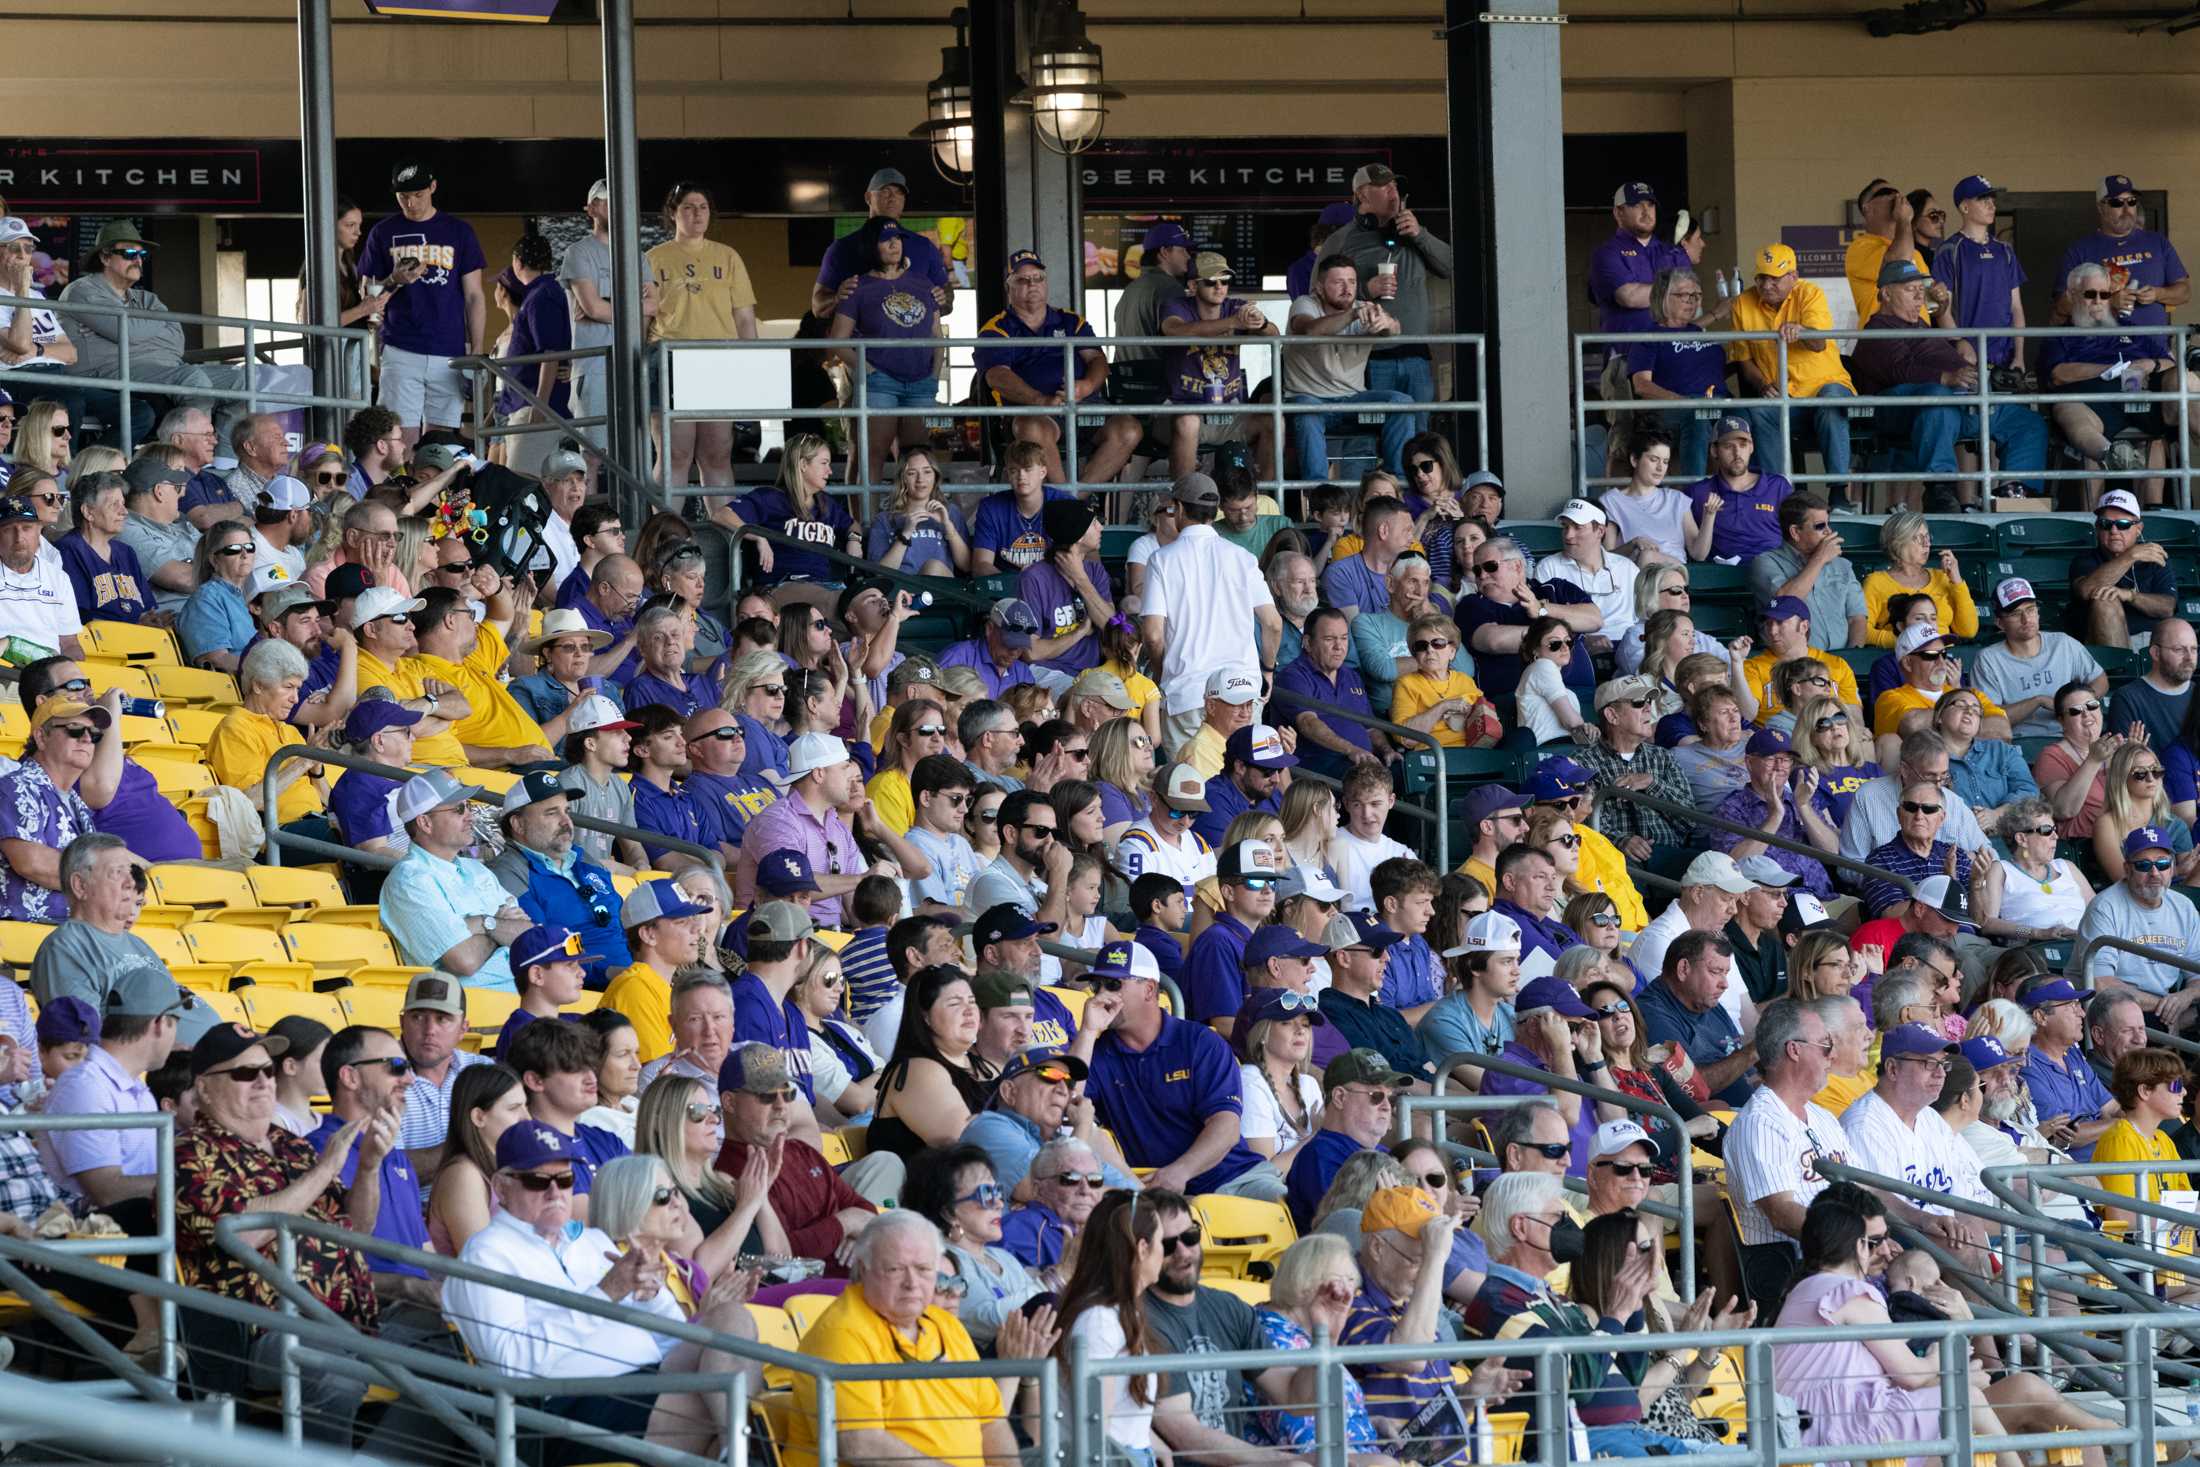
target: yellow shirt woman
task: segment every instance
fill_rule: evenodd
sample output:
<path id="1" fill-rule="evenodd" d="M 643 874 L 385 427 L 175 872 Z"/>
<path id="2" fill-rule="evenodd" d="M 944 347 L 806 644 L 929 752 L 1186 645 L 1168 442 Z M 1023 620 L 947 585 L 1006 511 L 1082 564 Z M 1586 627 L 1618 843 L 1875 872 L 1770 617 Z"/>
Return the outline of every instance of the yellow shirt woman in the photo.
<path id="1" fill-rule="evenodd" d="M 1929 571 L 1926 586 L 1915 590 L 1901 585 L 1887 571 L 1876 571 L 1867 576 L 1862 587 L 1867 609 L 1867 644 L 1892 649 L 1897 633 L 1886 625 L 1888 601 L 1897 594 L 1926 594 L 1935 603 L 1937 624 L 1942 631 L 1960 639 L 1976 638 L 1981 624 L 1969 585 L 1961 579 L 1951 580 L 1941 568 Z"/>
<path id="2" fill-rule="evenodd" d="M 1453 668 L 1441 681 L 1418 671 L 1402 677 L 1395 683 L 1391 716 L 1393 722 L 1403 723 L 1451 698 L 1462 698 L 1470 708 L 1484 697 L 1474 680 Z M 1439 746 L 1456 748 L 1465 747 L 1464 734 L 1441 719 L 1429 732 Z"/>
<path id="3" fill-rule="evenodd" d="M 257 792 L 261 787 L 268 761 L 277 750 L 300 741 L 298 732 L 268 716 L 237 706 L 226 715 L 205 745 L 206 763 L 222 785 Z M 300 776 L 279 794 L 273 824 L 284 825 L 325 810 L 325 800 L 312 775 Z"/>
<path id="4" fill-rule="evenodd" d="M 735 313 L 758 302 L 742 257 L 729 246 L 704 238 L 692 240 L 669 240 L 649 250 L 645 258 L 658 289 L 659 307 L 650 331 L 652 340 L 731 340 L 737 337 Z"/>

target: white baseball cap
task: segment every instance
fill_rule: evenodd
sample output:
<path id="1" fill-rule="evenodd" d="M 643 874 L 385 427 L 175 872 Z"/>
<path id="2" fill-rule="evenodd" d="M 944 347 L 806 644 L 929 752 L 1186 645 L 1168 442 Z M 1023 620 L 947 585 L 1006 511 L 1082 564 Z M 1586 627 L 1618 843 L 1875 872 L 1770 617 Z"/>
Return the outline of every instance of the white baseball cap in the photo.
<path id="1" fill-rule="evenodd" d="M 293 579 L 285 567 L 277 563 L 256 568 L 252 573 L 247 588 L 246 599 L 250 601 L 271 590 L 292 584 Z"/>
<path id="2" fill-rule="evenodd" d="M 1930 621 L 1905 628 L 1898 638 L 1895 649 L 1898 658 L 1913 654 L 1930 642 L 1945 640 L 1946 634 Z"/>
<path id="3" fill-rule="evenodd" d="M 640 727 L 638 723 L 627 719 L 612 700 L 600 694 L 590 694 L 580 699 L 567 719 L 567 733 L 574 734 L 605 729 L 630 729 Z"/>
<path id="4" fill-rule="evenodd" d="M 303 482 L 289 475 L 278 475 L 267 483 L 262 492 L 266 507 L 277 510 L 293 511 L 307 508 L 311 502 L 311 494 Z"/>
<path id="5" fill-rule="evenodd" d="M 1595 1161 L 1620 1154 L 1630 1146 L 1638 1144 L 1648 1148 L 1654 1160 L 1657 1148 L 1644 1128 L 1634 1121 L 1622 1119 L 1599 1123 L 1592 1145 L 1590 1160 Z"/>
<path id="6" fill-rule="evenodd" d="M 1573 498 L 1566 501 L 1558 512 L 1557 518 L 1578 523 L 1601 525 L 1607 523 L 1607 516 L 1599 506 L 1585 499 Z"/>
<path id="7" fill-rule="evenodd" d="M 482 787 L 464 784 L 446 770 L 435 769 L 416 776 L 402 784 L 391 798 L 391 812 L 401 825 L 432 811 L 471 800 L 484 794 Z"/>
<path id="8" fill-rule="evenodd" d="M 1465 926 L 1459 944 L 1444 951 L 1441 956 L 1448 959 L 1476 953 L 1519 952 L 1522 947 L 1521 931 L 1517 922 L 1502 913 L 1486 912 L 1474 916 Z"/>
<path id="9" fill-rule="evenodd" d="M 2135 496 L 2130 491 L 2118 489 L 2109 491 L 2101 495 L 2095 507 L 2096 516 L 2107 510 L 2113 509 L 2120 510 L 2135 517 L 2142 517 L 2142 508 Z"/>
<path id="10" fill-rule="evenodd" d="M 794 783 L 808 774 L 849 762 L 852 757 L 843 741 L 834 736 L 818 733 L 804 733 L 789 744 L 789 768 L 782 774 L 767 770 L 767 777 L 783 787 Z"/>
<path id="11" fill-rule="evenodd" d="M 1205 687 L 1205 695 L 1233 705 L 1243 705 L 1253 703 L 1259 696 L 1260 684 L 1257 678 L 1239 669 L 1221 669 L 1210 675 Z"/>
<path id="12" fill-rule="evenodd" d="M 375 586 L 367 588 L 353 601 L 349 627 L 355 631 L 371 621 L 401 614 L 408 614 L 424 607 L 424 601 L 418 598 L 408 598 L 392 588 Z"/>
<path id="13" fill-rule="evenodd" d="M 1685 871 L 1680 883 L 1683 887 L 1696 886 L 1713 886 L 1730 894 L 1742 894 L 1755 890 L 1756 883 L 1744 875 L 1730 856 L 1721 852 L 1703 852 L 1696 856 Z"/>

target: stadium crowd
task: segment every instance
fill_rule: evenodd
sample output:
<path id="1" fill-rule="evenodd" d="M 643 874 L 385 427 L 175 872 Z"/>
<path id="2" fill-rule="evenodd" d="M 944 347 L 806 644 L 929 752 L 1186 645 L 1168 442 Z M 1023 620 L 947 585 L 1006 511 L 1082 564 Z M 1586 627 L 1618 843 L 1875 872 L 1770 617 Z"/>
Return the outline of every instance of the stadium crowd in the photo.
<path id="1" fill-rule="evenodd" d="M 63 452 L 96 397 L 12 386 L 0 567 L 22 746 L 0 775 L 0 919 L 43 926 L 21 985 L 0 983 L 0 1099 L 45 1116 L 175 1112 L 175 1239 L 193 1287 L 274 1308 L 277 1293 L 214 1238 L 226 1214 L 285 1212 L 744 1339 L 800 1308 L 806 1355 L 851 1364 L 1278 1349 L 1275 1367 L 1111 1378 L 1102 1392 L 1109 1451 L 1136 1462 L 1297 1463 L 1323 1430 L 1303 1346 L 1614 1336 L 1568 1377 L 1588 1453 L 1698 1451 L 1722 1437 L 1700 1405 L 1720 1355 L 1616 1338 L 1700 1327 L 1966 1317 L 1965 1295 L 1906 1234 L 1972 1259 L 1991 1242 L 1977 1220 L 1910 1192 L 1828 1184 L 1818 1158 L 1989 1207 L 1982 1169 L 2014 1162 L 2200 1160 L 2178 1035 L 2200 1001 L 2194 848 L 2196 643 L 2146 487 L 2100 491 L 2064 597 L 1934 548 L 1934 520 L 1888 514 L 1868 568 L 1825 496 L 1792 488 L 1753 408 L 1634 440 L 1629 484 L 1524 523 L 1425 414 L 1386 417 L 1378 469 L 1286 508 L 1260 490 L 1251 459 L 1327 478 L 1325 418 L 1198 469 L 1241 430 L 1188 414 L 1163 439 L 1171 470 L 1125 558 L 1103 555 L 1106 515 L 1058 479 L 1058 429 L 1020 418 L 993 487 L 967 503 L 897 419 L 870 446 L 899 465 L 883 512 L 863 522 L 825 436 L 790 434 L 773 485 L 707 502 L 710 524 L 768 532 L 731 607 L 711 600 L 709 526 L 665 510 L 627 534 L 570 448 L 533 463 L 549 506 L 538 562 L 469 531 L 456 368 L 487 330 L 479 247 L 416 164 L 392 179 L 399 213 L 357 237 L 356 300 L 382 334 L 381 404 L 294 454 L 266 415 L 213 416 L 186 382 L 136 450 Z M 173 863 L 257 854 L 268 829 L 388 860 L 336 865 L 406 976 L 392 1021 L 238 1023 L 147 940 L 146 904 Z M 648 1392 L 648 1376 L 754 1368 L 733 1356 L 360 1249 L 301 1239 L 299 1281 L 358 1329 L 526 1376 L 636 1375 L 635 1395 L 552 1398 L 571 1422 L 709 1452 L 730 1429 L 717 1396 Z M 1876 294 L 1852 369 L 1869 391 L 1956 392 L 1977 363 L 1872 347 L 1880 322 L 2022 325 L 1984 179 L 1956 186 L 1966 229 L 1926 257 L 1911 201 L 1874 181 L 1851 278 Z M 1292 335 L 1415 336 L 1450 259 L 1371 164 L 1287 314 Z M 841 1457 L 1009 1461 L 1039 1427 L 1028 1375 L 836 1386 Z M 1468 1458 L 1482 1409 L 1526 1410 L 1531 1347 L 1457 1377 L 1441 1358 L 1355 1367 L 1340 1417 L 1362 1467 Z M 1179 226 L 1158 226 L 1119 328 L 1200 340 L 1156 367 L 1181 402 L 1250 401 L 1231 338 L 1278 331 Z M 811 316 L 839 337 L 930 336 L 951 289 L 889 169 L 818 274 Z M 1892 1341 L 1779 1347 L 1778 1378 L 1815 1446 L 1936 1437 L 1939 1355 Z M 159 1159 L 149 1130 L 0 1134 L 0 1231 L 23 1236 L 56 1204 L 150 1235 Z M 174 636 L 183 670 L 225 680 L 193 749 L 212 783 L 205 833 L 155 771 L 109 652 L 124 629 Z M 708 191 L 678 185 L 643 302 L 668 339 L 752 336 L 756 302 L 738 255 L 708 239 Z M 587 345 L 610 309 L 603 196 L 589 193 L 596 233 L 556 261 L 527 239 L 500 280 L 517 354 Z M 1685 242 L 1658 244 L 1655 194 L 1627 185 L 1592 280 L 1610 328 L 1691 330 Z M 1427 348 L 1350 343 L 1286 360 L 1286 397 L 1397 406 L 1437 400 Z M 2101 1421 L 1980 1341 L 1975 1430 L 2097 1429 Z M 1002 403 L 1086 399 L 1114 369 L 1096 344 L 1076 382 L 1036 343 L 980 354 L 983 387 Z M 278 1336 L 186 1317 L 200 1389 L 272 1390 Z M 1023 251 L 988 336 L 1082 335 Z M 1775 245 L 1733 314 L 1810 328 L 1824 305 Z M 1707 1288 L 1679 1296 L 1649 1201 L 1695 1185 Z M 1225 1217 L 1275 1219 L 1260 1299 L 1206 1281 Z M 1439 1079 L 1513 1106 L 1395 1140 L 1394 1103 Z M 670 479 L 730 489 L 730 430 L 682 423 L 662 445 Z M 53 1277 L 143 1359 L 162 1346 L 147 1296 Z M 1432 865 L 1415 750 L 1457 763 L 1452 871 Z M 920 350 L 872 354 L 865 391 L 922 417 L 937 393 Z M 305 1378 L 315 1439 L 357 1441 L 363 1387 L 327 1373 Z M 1908 427 L 1931 508 L 1959 429 L 1957 408 L 1919 407 Z M 991 587 L 982 620 L 941 630 L 917 594 L 924 576 Z M 2113 292 L 2158 315 L 2187 289 L 2167 243 Z M 405 1400 L 377 1412 L 365 1446 L 419 1451 L 440 1429 Z M 120 225 L 100 235 L 102 288 L 136 290 L 146 246 Z M 1690 577 L 1724 575 L 1746 633 L 1699 627 Z M 2029 409 L 1989 425 L 2014 476 L 2049 435 Z M 1109 419 L 1081 476 L 1102 479 L 1140 450 L 1137 424 Z M 815 1457 L 815 1378 L 795 1374 L 786 1447 Z M 1849 369 L 1795 352 L 1789 393 L 1839 396 Z M 1660 349 L 1627 386 L 1679 398 L 1677 352 Z M 2128 179 L 2108 179 L 2100 239 L 2129 239 Z M 2153 1172 L 2104 1182 L 2147 1202 L 2188 1183 Z M 401 780 L 312 758 L 338 749 L 404 769 Z M 580 1436 L 543 1444 L 548 1461 L 599 1459 Z M 585 410 L 598 385 L 544 369 Z"/>

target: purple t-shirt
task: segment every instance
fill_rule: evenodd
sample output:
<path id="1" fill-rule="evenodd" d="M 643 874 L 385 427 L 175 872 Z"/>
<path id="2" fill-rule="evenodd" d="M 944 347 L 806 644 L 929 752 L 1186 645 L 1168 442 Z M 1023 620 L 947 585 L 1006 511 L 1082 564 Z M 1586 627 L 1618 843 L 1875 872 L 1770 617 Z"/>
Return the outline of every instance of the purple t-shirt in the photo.
<path id="1" fill-rule="evenodd" d="M 2097 230 L 2075 241 L 2064 254 L 2056 275 L 2055 290 L 2059 296 L 2066 288 L 2070 272 L 2080 263 L 2096 263 L 2109 270 L 2113 284 L 2127 278 L 2130 285 L 2160 287 L 2189 278 L 2189 273 L 2167 236 L 2139 227 L 2119 239 Z M 2167 309 L 2158 302 L 2151 304 L 2135 304 L 2127 323 L 2136 326 L 2159 326 L 2168 324 Z M 2163 337 L 2148 338 L 2159 345 L 2149 353 L 2156 356 L 2169 355 Z"/>
<path id="2" fill-rule="evenodd" d="M 982 499 L 976 514 L 970 543 L 973 549 L 988 549 L 994 551 L 998 569 L 1020 570 L 1044 557 L 1046 540 L 1041 521 L 1045 502 L 1076 498 L 1070 492 L 1050 485 L 1043 487 L 1041 511 L 1027 516 L 1019 510 L 1013 490 L 1001 490 Z"/>
<path id="3" fill-rule="evenodd" d="M 371 1225 L 372 1235 L 392 1244 L 422 1251 L 430 1250 L 421 1189 L 405 1150 L 393 1146 L 380 1163 L 380 1208 Z M 338 1117 L 328 1114 L 306 1139 L 318 1151 L 325 1153 L 344 1124 Z M 417 1266 L 388 1260 L 370 1253 L 366 1256 L 371 1272 L 426 1278 L 426 1271 Z M 344 1160 L 338 1177 L 342 1185 L 350 1187 L 358 1166 L 357 1140 Z"/>
<path id="4" fill-rule="evenodd" d="M 2011 292 L 2028 281 L 2012 245 L 1998 239 L 1980 243 L 1959 232 L 1944 242 L 1932 259 L 1931 272 L 1935 279 L 1949 287 L 1954 299 L 1955 324 L 1964 327 L 2012 325 Z M 2008 364 L 2014 352 L 2014 337 L 1989 338 L 1987 359 L 1990 365 Z"/>
<path id="5" fill-rule="evenodd" d="M 135 623 L 151 608 L 147 599 L 145 578 L 135 552 L 120 540 L 111 541 L 104 558 L 88 544 L 81 532 L 70 532 L 56 546 L 74 591 L 79 615 L 85 621 L 97 619 Z"/>
<path id="6" fill-rule="evenodd" d="M 571 321 L 565 293 L 555 275 L 544 274 L 528 284 L 517 310 L 506 355 L 515 357 L 572 350 Z M 561 415 L 569 411 L 570 384 L 563 373 L 555 381 L 547 401 Z M 495 405 L 499 415 L 515 414 L 525 405 L 517 389 L 506 387 L 500 392 Z M 532 388 L 539 379 L 539 367 L 521 367 L 512 370 Z"/>
<path id="7" fill-rule="evenodd" d="M 1622 307 L 1615 302 L 1619 287 L 1630 284 L 1652 285 L 1659 270 L 1691 267 L 1686 252 L 1655 237 L 1644 243 L 1625 231 L 1618 231 L 1593 251 L 1587 284 L 1590 300 L 1601 308 L 1598 330 L 1606 332 L 1643 332 L 1653 329 L 1648 307 Z"/>
<path id="8" fill-rule="evenodd" d="M 868 272 L 877 266 L 876 229 L 869 228 L 867 224 L 835 240 L 829 247 L 820 266 L 816 283 L 834 292 L 850 277 Z M 902 234 L 903 256 L 910 267 L 908 277 L 921 278 L 942 287 L 951 284 L 950 270 L 938 246 L 926 236 L 905 229 Z"/>
<path id="9" fill-rule="evenodd" d="M 93 828 L 121 839 L 132 854 L 151 862 L 205 859 L 206 851 L 179 807 L 161 794 L 155 777 L 135 760 L 125 757 L 116 793 L 106 806 L 93 812 Z"/>
<path id="10" fill-rule="evenodd" d="M 1706 496 L 1715 491 L 1721 495 L 1722 505 L 1713 527 L 1712 558 L 1746 563 L 1754 557 L 1778 548 L 1783 543 L 1778 521 L 1778 506 L 1795 491 L 1793 485 L 1779 474 L 1761 473 L 1751 488 L 1741 492 L 1710 476 L 1689 486 L 1686 491 L 1695 514 L 1702 516 Z"/>
<path id="11" fill-rule="evenodd" d="M 1726 386 L 1724 343 L 1704 339 L 1703 327 L 1691 324 L 1678 327 L 1659 326 L 1651 328 L 1667 334 L 1663 341 L 1630 344 L 1626 349 L 1630 373 L 1650 371 L 1653 383 L 1684 398 L 1726 397 L 1731 395 Z"/>
<path id="12" fill-rule="evenodd" d="M 850 513 L 835 497 L 821 494 L 814 500 L 809 518 L 801 517 L 785 492 L 774 485 L 736 499 L 731 507 L 744 523 L 775 531 L 802 542 L 838 548 L 854 520 Z M 835 580 L 845 574 L 824 556 L 775 544 L 773 568 L 761 577 L 762 584 L 773 585 L 790 579 Z"/>
<path id="13" fill-rule="evenodd" d="M 1237 402 L 1246 400 L 1247 384 L 1235 338 L 1228 337 L 1194 338 L 1189 346 L 1167 349 L 1164 355 L 1171 401 L 1179 402 Z M 1160 313 L 1161 320 L 1176 319 L 1194 322 L 1201 320 L 1198 302 L 1188 295 L 1164 303 Z M 1231 296 L 1222 304 L 1221 315 L 1227 317 L 1243 309 L 1249 302 Z"/>
<path id="14" fill-rule="evenodd" d="M 931 294 L 931 284 L 914 268 L 891 280 L 867 274 L 860 278 L 855 292 L 838 306 L 837 315 L 853 320 L 857 338 L 933 339 L 938 308 Z M 905 382 L 918 382 L 934 376 L 935 349 L 928 345 L 903 349 L 878 348 L 866 351 L 866 365 Z"/>
<path id="15" fill-rule="evenodd" d="M 1041 638 L 1058 638 L 1090 626 L 1085 604 L 1050 559 L 1043 559 L 1022 569 L 1016 595 L 1030 606 L 1038 619 Z M 1073 676 L 1098 665 L 1102 657 L 1097 634 L 1083 637 L 1060 656 L 1041 662 L 1041 666 Z M 1085 562 L 1086 573 L 1102 598 L 1113 601 L 1112 586 L 1104 565 L 1096 558 Z"/>
<path id="16" fill-rule="evenodd" d="M 360 770 L 347 770 L 331 786 L 328 802 L 328 814 L 346 844 L 356 846 L 369 839 L 388 839 L 394 827 L 388 797 L 398 786 L 397 782 Z"/>
<path id="17" fill-rule="evenodd" d="M 485 269 L 486 259 L 470 224 L 440 212 L 419 223 L 395 214 L 376 223 L 363 240 L 357 267 L 364 278 L 386 279 L 401 259 L 419 258 L 427 268 L 411 284 L 395 291 L 383 315 L 382 336 L 384 344 L 420 354 L 445 357 L 464 355 L 468 347 L 464 276 Z"/>
<path id="18" fill-rule="evenodd" d="M 995 665 L 985 637 L 981 636 L 951 645 L 938 656 L 939 667 L 966 666 L 975 671 L 986 687 L 987 698 L 998 699 L 1009 688 L 1034 682 L 1027 660 L 1019 659 L 1004 673 Z"/>
<path id="19" fill-rule="evenodd" d="M 1299 657 L 1284 665 L 1276 675 L 1275 690 L 1278 694 L 1293 693 L 1318 706 L 1310 708 L 1294 701 L 1279 700 L 1276 707 L 1279 722 L 1295 726 L 1300 715 L 1311 710 L 1332 733 L 1361 750 L 1372 751 L 1367 727 L 1347 719 L 1332 716 L 1324 709 L 1334 707 L 1369 715 L 1373 712 L 1361 675 L 1349 658 L 1341 665 L 1333 679 L 1321 672 L 1304 650 Z"/>

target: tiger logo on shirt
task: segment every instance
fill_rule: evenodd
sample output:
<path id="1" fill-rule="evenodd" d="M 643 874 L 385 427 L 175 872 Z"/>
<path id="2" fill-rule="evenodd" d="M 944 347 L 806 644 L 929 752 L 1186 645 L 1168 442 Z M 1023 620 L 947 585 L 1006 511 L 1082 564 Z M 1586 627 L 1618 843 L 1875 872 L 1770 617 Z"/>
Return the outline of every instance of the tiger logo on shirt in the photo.
<path id="1" fill-rule="evenodd" d="M 896 290 L 887 294 L 880 303 L 880 310 L 889 322 L 901 329 L 912 330 L 924 324 L 930 315 L 927 304 L 912 293 Z"/>

